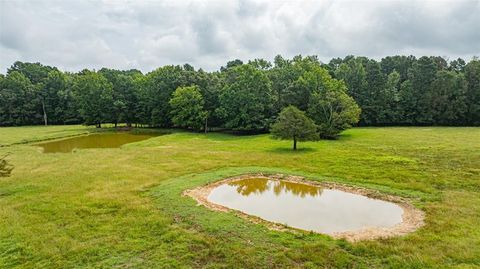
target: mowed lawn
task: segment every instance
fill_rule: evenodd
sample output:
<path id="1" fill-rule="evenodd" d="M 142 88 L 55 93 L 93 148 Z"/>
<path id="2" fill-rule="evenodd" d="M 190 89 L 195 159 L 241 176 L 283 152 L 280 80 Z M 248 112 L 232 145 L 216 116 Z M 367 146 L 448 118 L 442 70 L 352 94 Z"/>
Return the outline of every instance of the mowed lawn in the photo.
<path id="1" fill-rule="evenodd" d="M 300 143 L 298 152 L 291 151 L 291 141 L 272 140 L 269 135 L 237 136 L 217 133 L 203 134 L 178 132 L 127 145 L 117 149 L 90 149 L 67 153 L 44 154 L 30 142 L 95 132 L 95 128 L 79 126 L 0 128 L 0 156 L 9 153 L 8 161 L 15 167 L 10 178 L 0 178 L 0 268 L 282 268 L 336 268 L 480 268 L 480 128 L 447 128 L 439 127 L 409 128 L 356 128 L 346 131 L 339 140 Z M 325 180 L 377 189 L 383 192 L 408 197 L 417 206 L 426 212 L 426 226 L 408 236 L 353 243 L 316 234 L 272 231 L 259 224 L 254 224 L 229 213 L 214 212 L 198 205 L 190 198 L 181 196 L 183 190 L 225 177 L 249 172 L 277 172 L 303 175 L 315 180 Z"/>

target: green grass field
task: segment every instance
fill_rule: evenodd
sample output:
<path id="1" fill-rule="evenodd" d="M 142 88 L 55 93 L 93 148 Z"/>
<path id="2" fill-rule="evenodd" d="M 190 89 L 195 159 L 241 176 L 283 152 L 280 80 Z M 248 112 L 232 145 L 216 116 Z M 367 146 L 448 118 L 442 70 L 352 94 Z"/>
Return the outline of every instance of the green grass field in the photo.
<path id="1" fill-rule="evenodd" d="M 44 154 L 32 142 L 94 132 L 94 128 L 78 126 L 0 128 L 0 156 L 10 152 L 8 160 L 15 167 L 10 178 L 0 178 L 0 268 L 281 268 L 480 268 L 480 128 L 355 128 L 344 132 L 340 140 L 300 143 L 297 153 L 290 150 L 291 142 L 272 140 L 268 135 L 238 136 L 217 133 L 201 134 L 178 132 L 127 145 L 117 149 L 88 149 L 69 154 Z M 317 234 L 273 231 L 228 213 L 215 212 L 199 206 L 190 198 L 181 196 L 183 190 L 233 175 L 261 171 L 304 175 L 314 180 L 325 180 L 372 188 L 387 193 L 408 197 L 426 213 L 426 225 L 418 231 L 403 237 L 353 243 Z"/>

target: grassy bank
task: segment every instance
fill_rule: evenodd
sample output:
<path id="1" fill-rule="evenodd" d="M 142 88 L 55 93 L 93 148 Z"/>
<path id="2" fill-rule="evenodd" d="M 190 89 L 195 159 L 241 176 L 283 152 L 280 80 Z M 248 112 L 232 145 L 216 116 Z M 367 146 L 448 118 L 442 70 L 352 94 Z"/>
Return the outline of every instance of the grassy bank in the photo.
<path id="1" fill-rule="evenodd" d="M 170 267 L 243 267 L 247 268 L 278 267 L 391 267 L 404 268 L 471 267 L 480 266 L 480 135 L 480 128 L 356 128 L 345 132 L 340 140 L 300 143 L 298 152 L 290 151 L 291 142 L 272 140 L 268 135 L 238 136 L 215 133 L 210 134 L 174 133 L 127 145 L 119 149 L 94 149 L 80 150 L 72 154 L 43 154 L 39 148 L 24 143 L 86 133 L 95 129 L 79 126 L 0 128 L 0 154 L 10 152 L 9 160 L 15 167 L 10 178 L 0 178 L 0 268 L 117 267 L 135 268 Z M 194 200 L 180 195 L 182 190 L 232 175 L 259 171 L 298 174 L 317 180 L 328 180 L 363 186 L 411 198 L 417 206 L 426 212 L 426 226 L 414 233 L 404 237 L 356 243 L 334 240 L 322 235 L 276 232 L 226 213 L 215 212 L 196 206 Z"/>

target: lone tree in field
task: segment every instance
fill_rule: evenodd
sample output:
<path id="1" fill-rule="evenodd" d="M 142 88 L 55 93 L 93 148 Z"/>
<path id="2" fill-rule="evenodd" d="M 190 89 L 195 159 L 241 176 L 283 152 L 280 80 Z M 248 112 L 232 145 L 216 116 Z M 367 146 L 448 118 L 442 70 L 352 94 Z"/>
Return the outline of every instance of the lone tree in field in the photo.
<path id="1" fill-rule="evenodd" d="M 274 138 L 278 139 L 287 140 L 293 140 L 293 150 L 297 150 L 297 141 L 313 141 L 318 139 L 318 135 L 316 131 L 316 126 L 312 120 L 305 115 L 305 113 L 294 106 L 288 106 L 281 111 L 275 123 L 272 125 L 271 132 Z"/>

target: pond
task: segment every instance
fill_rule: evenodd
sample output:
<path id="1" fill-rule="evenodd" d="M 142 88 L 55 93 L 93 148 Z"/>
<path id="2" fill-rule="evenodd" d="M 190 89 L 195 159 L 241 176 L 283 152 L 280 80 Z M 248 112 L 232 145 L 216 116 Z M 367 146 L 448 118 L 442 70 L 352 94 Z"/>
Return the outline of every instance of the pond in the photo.
<path id="1" fill-rule="evenodd" d="M 71 152 L 75 149 L 98 148 L 117 148 L 125 144 L 135 142 L 141 141 L 158 135 L 160 134 L 145 134 L 123 133 L 103 133 L 101 134 L 93 134 L 49 142 L 37 144 L 35 145 L 42 147 L 44 153 L 67 153 Z"/>
<path id="2" fill-rule="evenodd" d="M 207 197 L 209 202 L 240 211 L 247 214 L 259 217 L 265 220 L 304 230 L 330 234 L 360 230 L 370 228 L 390 228 L 402 222 L 403 208 L 394 203 L 370 198 L 365 196 L 336 189 L 324 189 L 318 186 L 295 182 L 264 178 L 246 178 L 221 184 L 213 189 Z"/>

